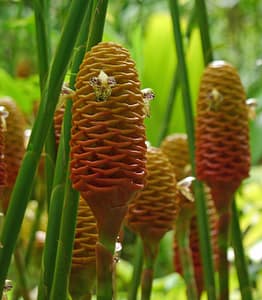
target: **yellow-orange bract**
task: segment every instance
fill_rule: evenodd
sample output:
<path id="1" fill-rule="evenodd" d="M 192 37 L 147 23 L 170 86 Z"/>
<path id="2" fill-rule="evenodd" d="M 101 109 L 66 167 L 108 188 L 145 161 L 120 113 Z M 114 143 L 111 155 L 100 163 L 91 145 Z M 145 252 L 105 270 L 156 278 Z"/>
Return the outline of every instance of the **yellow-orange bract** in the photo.
<path id="1" fill-rule="evenodd" d="M 178 181 L 189 175 L 189 154 L 187 138 L 186 134 L 182 134 L 176 133 L 168 136 L 162 141 L 161 146 L 162 151 L 167 155 L 174 168 L 175 173 L 177 181 Z"/>
<path id="2" fill-rule="evenodd" d="M 168 230 L 172 229 L 177 212 L 176 195 L 176 181 L 172 166 L 167 157 L 162 151 L 161 149 L 153 147 L 148 147 L 147 154 L 147 170 L 146 185 L 139 195 L 131 202 L 128 209 L 128 213 L 126 218 L 127 224 L 131 229 L 140 234 L 144 240 L 149 240 L 158 241 Z"/>

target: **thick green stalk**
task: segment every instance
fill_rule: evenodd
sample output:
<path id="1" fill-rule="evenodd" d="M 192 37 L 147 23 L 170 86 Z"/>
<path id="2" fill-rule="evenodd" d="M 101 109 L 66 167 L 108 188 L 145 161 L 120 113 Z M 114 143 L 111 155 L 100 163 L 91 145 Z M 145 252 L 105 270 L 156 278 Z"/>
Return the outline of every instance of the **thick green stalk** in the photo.
<path id="1" fill-rule="evenodd" d="M 195 2 L 195 6 L 197 11 L 197 15 L 200 32 L 201 37 L 203 54 L 205 63 L 205 66 L 213 60 L 213 53 L 210 38 L 209 32 L 208 28 L 209 28 L 207 12 L 205 0 L 196 0 Z"/>
<path id="2" fill-rule="evenodd" d="M 2 291 L 7 273 L 10 264 L 11 258 L 16 242 L 30 195 L 32 187 L 34 176 L 36 169 L 48 131 L 52 123 L 55 109 L 59 96 L 66 71 L 74 46 L 76 38 L 76 32 L 78 32 L 83 19 L 85 10 L 88 4 L 87 0 L 80 0 L 78 1 L 73 1 L 70 8 L 69 14 L 62 33 L 53 62 L 50 69 L 43 94 L 43 98 L 40 104 L 39 112 L 36 119 L 29 142 L 28 147 L 18 174 L 16 183 L 14 187 L 6 217 L 1 238 L 1 243 L 3 246 L 0 250 L 0 290 Z"/>
<path id="3" fill-rule="evenodd" d="M 154 274 L 154 269 L 159 247 L 159 241 L 153 241 L 155 242 L 144 240 L 143 239 L 144 259 L 144 267 L 141 280 L 141 300 L 149 300 L 151 296 L 153 282 Z"/>
<path id="4" fill-rule="evenodd" d="M 50 46 L 47 23 L 48 25 L 48 15 L 49 17 L 47 2 L 46 0 L 37 0 L 33 1 L 34 6 L 35 22 L 37 48 L 38 60 L 39 75 L 40 81 L 40 86 L 41 92 L 44 88 L 46 79 L 47 79 L 49 63 L 50 61 L 49 48 Z"/>
<path id="5" fill-rule="evenodd" d="M 50 51 L 49 26 L 48 28 L 49 20 L 49 2 L 46 0 L 35 0 L 34 3 L 35 20 L 36 34 L 38 61 L 40 84 L 41 96 L 43 92 L 48 73 L 48 71 L 50 60 Z M 46 196 L 48 207 L 49 207 L 50 198 L 52 189 L 52 184 L 53 180 L 56 155 L 55 134 L 53 125 L 51 125 L 50 129 L 49 129 L 45 144 L 45 165 L 46 187 Z"/>
<path id="6" fill-rule="evenodd" d="M 187 300 L 195 300 L 199 299 L 196 284 L 194 271 L 193 266 L 192 255 L 190 247 L 189 237 L 190 233 L 190 227 L 192 216 L 193 209 L 182 208 L 176 221 L 176 237 L 178 242 L 179 256 L 182 265 L 183 275 L 187 288 Z"/>
<path id="7" fill-rule="evenodd" d="M 192 165 L 192 171 L 194 175 L 195 170 L 194 153 L 195 149 L 194 144 L 194 129 L 193 114 L 191 97 L 190 92 L 190 88 L 188 79 L 186 63 L 184 51 L 183 42 L 180 25 L 179 10 L 177 1 L 169 0 L 172 19 L 176 47 L 178 67 L 178 71 L 181 77 L 179 78 L 182 90 L 183 101 L 186 126 L 187 136 L 188 134 L 190 161 Z"/>
<path id="8" fill-rule="evenodd" d="M 78 192 L 72 189 L 70 178 L 70 168 L 68 167 L 66 187 L 65 188 L 65 196 L 62 216 L 57 253 L 55 268 L 50 298 L 47 299 L 54 300 L 67 300 L 68 292 L 68 285 L 70 273 L 72 252 L 75 233 L 75 229 L 78 207 L 78 200 L 79 196 Z"/>
<path id="9" fill-rule="evenodd" d="M 231 222 L 232 230 L 232 243 L 234 251 L 235 257 L 235 261 L 238 277 L 242 299 L 249 300 L 253 300 L 252 291 L 252 289 L 248 272 L 247 264 L 245 256 L 244 249 L 242 241 L 242 235 L 240 226 L 239 221 L 237 208 L 235 199 L 233 199 L 232 208 L 232 224 Z"/>
<path id="10" fill-rule="evenodd" d="M 219 288 L 218 299 L 221 300 L 229 300 L 229 266 L 227 258 L 228 243 L 229 235 L 229 229 L 231 213 L 230 208 L 228 211 L 220 212 L 218 212 L 218 266 L 219 284 Z"/>
<path id="11" fill-rule="evenodd" d="M 104 25 L 106 14 L 108 2 L 108 0 L 95 0 L 93 6 L 93 10 L 91 24 L 91 30 L 92 34 L 90 36 L 89 34 L 87 50 L 90 50 L 91 48 L 102 40 L 103 31 L 104 29 Z"/>
<path id="12" fill-rule="evenodd" d="M 114 299 L 113 292 L 113 275 L 114 277 L 113 270 L 113 258 L 115 247 L 115 239 L 109 239 L 105 236 L 99 234 L 99 240 L 96 246 L 96 250 L 97 268 L 96 270 L 97 274 L 97 300 L 109 300 Z"/>
<path id="13" fill-rule="evenodd" d="M 57 242 L 59 238 L 60 223 L 64 199 L 64 193 L 66 178 L 66 174 L 64 171 L 67 167 L 68 164 L 70 147 L 69 146 L 71 126 L 71 114 L 72 100 L 67 99 L 66 107 L 62 129 L 61 138 L 59 145 L 53 185 L 53 191 L 51 196 L 49 212 L 49 219 L 43 256 L 43 267 L 40 280 L 39 288 L 38 299 L 49 299 L 53 280 L 57 250 Z M 79 67 L 84 56 L 87 37 L 89 29 L 89 23 L 91 12 L 91 3 L 90 1 L 85 15 L 78 38 L 76 44 L 76 48 L 80 50 L 75 53 L 72 65 L 70 81 L 70 88 L 74 87 L 75 80 Z"/>
<path id="14" fill-rule="evenodd" d="M 184 109 L 186 124 L 187 133 L 189 141 L 189 150 L 193 176 L 195 174 L 194 151 L 194 125 L 192 108 L 190 92 L 185 59 L 179 17 L 179 9 L 177 1 L 171 0 L 169 1 L 172 19 L 177 51 L 178 65 L 182 90 Z M 200 238 L 201 255 L 203 259 L 205 283 L 209 300 L 213 300 L 216 299 L 215 292 L 215 283 L 213 267 L 212 254 L 210 239 L 206 206 L 204 199 L 204 194 L 203 189 L 200 183 L 197 180 L 194 184 L 196 199 L 196 207 Z"/>
<path id="15" fill-rule="evenodd" d="M 24 258 L 24 259 L 25 268 L 27 268 L 29 264 L 32 257 L 32 253 L 34 246 L 35 239 L 36 233 L 39 228 L 41 217 L 42 214 L 44 209 L 44 202 L 41 198 L 39 202 L 38 200 L 38 204 L 34 219 L 31 229 L 28 244 Z"/>
<path id="16" fill-rule="evenodd" d="M 25 268 L 23 260 L 20 249 L 17 247 L 14 252 L 14 258 L 15 264 L 17 271 L 19 279 L 19 283 L 16 287 L 14 291 L 15 298 L 17 295 L 17 299 L 22 295 L 24 299 L 25 300 L 30 300 L 29 294 L 29 290 L 26 275 Z"/>
<path id="17" fill-rule="evenodd" d="M 136 240 L 135 253 L 133 265 L 133 269 L 132 278 L 128 295 L 128 300 L 136 300 L 137 298 L 137 293 L 141 278 L 141 276 L 143 265 L 143 247 L 141 239 L 137 234 Z"/>
<path id="18" fill-rule="evenodd" d="M 178 68 L 176 68 L 173 77 L 169 94 L 168 99 L 166 112 L 164 122 L 163 121 L 163 126 L 161 130 L 158 142 L 158 144 L 160 144 L 167 134 L 170 122 L 172 117 L 173 109 L 175 102 L 175 98 L 178 90 L 179 84 L 179 77 Z"/>
<path id="19" fill-rule="evenodd" d="M 78 70 L 87 49 L 87 42 L 90 30 L 90 25 L 92 17 L 92 1 L 90 1 L 85 15 L 77 41 L 76 46 L 76 50 L 74 54 L 72 63 L 70 81 L 69 85 L 73 90 L 75 82 Z"/>
<path id="20" fill-rule="evenodd" d="M 166 135 L 167 135 L 171 119 L 172 119 L 173 108 L 175 103 L 176 96 L 179 86 L 179 76 L 178 67 L 176 67 L 171 84 L 170 90 L 168 98 L 166 111 L 162 129 L 161 130 L 158 142 L 159 146 L 161 142 Z M 195 14 L 196 16 L 195 10 L 195 6 L 188 22 L 186 32 L 187 38 L 190 39 L 191 35 L 195 22 Z"/>

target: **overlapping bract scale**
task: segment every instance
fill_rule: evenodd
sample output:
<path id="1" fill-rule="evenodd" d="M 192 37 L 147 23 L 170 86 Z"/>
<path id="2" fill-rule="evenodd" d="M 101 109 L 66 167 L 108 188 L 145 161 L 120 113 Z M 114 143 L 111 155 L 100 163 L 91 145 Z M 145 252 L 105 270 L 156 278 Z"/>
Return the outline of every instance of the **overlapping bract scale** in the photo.
<path id="1" fill-rule="evenodd" d="M 129 204 L 128 213 L 126 219 L 127 225 L 133 230 L 141 235 L 145 239 L 160 239 L 169 230 L 173 227 L 174 221 L 177 213 L 176 194 L 176 181 L 172 166 L 167 157 L 162 151 L 161 149 L 153 147 L 148 147 L 147 154 L 147 174 L 145 187 L 137 197 Z"/>
<path id="2" fill-rule="evenodd" d="M 78 190 L 85 199 L 89 198 L 91 194 L 101 192 L 120 187 L 126 190 L 137 191 L 143 187 L 145 174 L 145 130 L 143 122 L 144 118 L 144 104 L 137 73 L 135 69 L 135 65 L 127 50 L 118 44 L 110 43 L 100 43 L 85 55 L 76 80 L 76 91 L 73 101 L 72 116 L 71 161 L 71 177 L 74 188 Z M 93 86 L 89 83 L 94 77 L 98 77 L 101 71 L 114 78 L 116 83 L 112 88 L 111 93 L 106 100 L 97 99 Z"/>
<path id="3" fill-rule="evenodd" d="M 215 183 L 230 183 L 233 190 L 237 188 L 241 181 L 248 176 L 250 163 L 249 137 L 248 120 L 248 110 L 245 102 L 246 98 L 245 93 L 238 74 L 234 67 L 227 63 L 222 61 L 215 61 L 208 66 L 204 72 L 201 81 L 197 106 L 196 131 L 196 167 L 197 177 L 212 186 Z"/>

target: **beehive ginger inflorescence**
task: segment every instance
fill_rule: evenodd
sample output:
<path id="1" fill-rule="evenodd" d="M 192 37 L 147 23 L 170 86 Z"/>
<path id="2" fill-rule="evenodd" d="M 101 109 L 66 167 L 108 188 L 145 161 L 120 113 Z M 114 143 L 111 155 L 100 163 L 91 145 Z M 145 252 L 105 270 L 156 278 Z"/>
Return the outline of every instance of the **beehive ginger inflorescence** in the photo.
<path id="1" fill-rule="evenodd" d="M 109 42 L 102 42 L 92 48 L 85 56 L 78 73 L 75 86 L 76 90 L 73 98 L 72 115 L 71 146 L 71 176 L 73 187 L 78 190 L 84 199 L 88 202 L 98 221 L 98 227 L 103 226 L 113 230 L 112 224 L 109 226 L 105 225 L 105 215 L 109 216 L 112 207 L 123 207 L 122 215 L 127 210 L 127 204 L 144 185 L 145 173 L 145 155 L 146 151 L 144 119 L 145 115 L 144 102 L 134 61 L 130 57 L 129 52 L 120 45 Z"/>
<path id="2" fill-rule="evenodd" d="M 144 240 L 154 240 L 159 241 L 168 230 L 172 229 L 177 212 L 176 181 L 172 166 L 167 157 L 162 151 L 161 149 L 153 147 L 148 147 L 147 154 L 147 170 L 146 185 L 139 195 L 130 203 L 126 220 L 127 225 L 134 231 L 140 234 Z"/>
<path id="3" fill-rule="evenodd" d="M 204 72 L 201 80 L 198 100 L 197 105 L 196 132 L 196 171 L 198 179 L 202 180 L 207 183 L 215 194 L 221 190 L 227 191 L 229 195 L 234 192 L 244 178 L 248 177 L 250 164 L 249 136 L 248 117 L 248 109 L 246 103 L 246 95 L 238 74 L 234 67 L 223 61 L 215 61 L 208 66 Z M 226 203 L 222 204 L 215 203 L 218 205 L 226 205 Z"/>

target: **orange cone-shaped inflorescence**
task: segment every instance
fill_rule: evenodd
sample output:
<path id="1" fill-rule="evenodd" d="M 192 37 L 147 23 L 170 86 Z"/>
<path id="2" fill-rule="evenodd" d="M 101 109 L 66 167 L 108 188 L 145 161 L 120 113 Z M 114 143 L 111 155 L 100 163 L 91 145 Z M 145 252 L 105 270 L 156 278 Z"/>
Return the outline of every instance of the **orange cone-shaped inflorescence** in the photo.
<path id="1" fill-rule="evenodd" d="M 161 146 L 162 151 L 167 155 L 174 168 L 174 170 L 176 177 L 177 181 L 179 181 L 186 177 L 186 176 L 190 174 L 189 153 L 187 138 L 187 135 L 182 133 L 176 133 L 168 136 L 162 141 Z"/>
<path id="2" fill-rule="evenodd" d="M 77 219 L 73 252 L 72 258 L 72 262 L 70 282 L 70 292 L 74 295 L 84 295 L 90 293 L 92 289 L 96 276 L 96 244 L 98 240 L 97 226 L 95 218 L 90 208 L 84 199 L 80 196 L 79 202 Z"/>
<path id="3" fill-rule="evenodd" d="M 134 62 L 130 57 L 129 52 L 118 44 L 102 42 L 92 48 L 85 56 L 76 79 L 76 90 L 73 98 L 71 142 L 71 177 L 74 188 L 78 190 L 83 197 L 89 204 L 98 222 L 98 229 L 103 228 L 108 230 L 107 235 L 118 235 L 121 221 L 126 211 L 128 201 L 144 186 L 145 172 L 145 156 L 146 152 L 144 118 L 144 103 L 139 81 Z M 115 208 L 123 208 L 121 212 L 116 212 Z M 114 220 L 114 227 L 111 220 Z"/>
<path id="4" fill-rule="evenodd" d="M 153 147 L 148 147 L 147 154 L 147 170 L 146 185 L 140 194 L 130 203 L 126 220 L 128 227 L 139 234 L 145 240 L 159 241 L 168 230 L 172 229 L 177 212 L 176 193 L 176 181 L 172 166 L 167 157 L 162 151 L 161 149 Z"/>
<path id="5" fill-rule="evenodd" d="M 197 105 L 196 132 L 196 169 L 197 177 L 209 185 L 213 194 L 216 207 L 220 209 L 227 207 L 228 201 L 243 179 L 248 177 L 250 164 L 249 136 L 248 121 L 248 109 L 246 103 L 246 95 L 238 74 L 234 67 L 223 61 L 215 61 L 209 65 L 204 72 L 201 80 L 198 100 Z M 223 189 L 223 197 L 224 201 L 217 202 L 217 194 L 221 193 Z"/>

